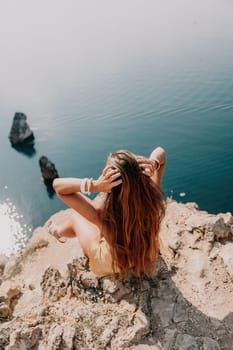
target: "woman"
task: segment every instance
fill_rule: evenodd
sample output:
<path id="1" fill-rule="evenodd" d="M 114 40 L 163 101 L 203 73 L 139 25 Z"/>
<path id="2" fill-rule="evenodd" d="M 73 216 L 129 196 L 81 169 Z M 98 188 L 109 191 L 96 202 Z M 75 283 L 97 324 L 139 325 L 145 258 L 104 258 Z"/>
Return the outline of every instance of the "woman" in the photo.
<path id="1" fill-rule="evenodd" d="M 64 237 L 77 237 L 85 254 L 89 257 L 90 265 L 93 272 L 99 277 L 118 272 L 123 279 L 129 273 L 138 276 L 152 272 L 154 268 L 159 249 L 158 235 L 160 224 L 165 212 L 165 205 L 162 190 L 162 182 L 166 161 L 165 151 L 159 146 L 151 154 L 149 159 L 126 151 L 117 151 L 108 157 L 107 164 L 98 180 L 71 178 L 58 178 L 54 180 L 53 187 L 60 199 L 75 210 L 67 222 L 60 226 L 56 226 L 53 222 L 49 222 L 49 233 L 60 240 Z M 102 192 L 101 200 L 96 199 L 92 200 L 83 195 L 91 192 Z"/>

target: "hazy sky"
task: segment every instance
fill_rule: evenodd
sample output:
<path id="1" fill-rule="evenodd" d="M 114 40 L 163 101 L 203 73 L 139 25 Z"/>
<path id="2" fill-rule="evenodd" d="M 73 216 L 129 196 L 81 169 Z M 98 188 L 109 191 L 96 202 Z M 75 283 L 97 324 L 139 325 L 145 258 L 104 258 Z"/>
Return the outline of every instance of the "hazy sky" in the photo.
<path id="1" fill-rule="evenodd" d="M 36 106 L 43 105 L 47 108 L 57 100 L 66 94 L 74 87 L 86 81 L 99 79 L 104 71 L 108 70 L 116 73 L 129 65 L 139 64 L 148 55 L 153 54 L 156 59 L 161 60 L 168 59 L 172 61 L 172 57 L 184 51 L 192 51 L 196 39 L 203 35 L 203 43 L 199 49 L 203 50 L 214 41 L 224 41 L 227 35 L 232 35 L 233 4 L 231 0 L 221 0 L 221 7 L 218 0 L 106 0 L 43 0 L 39 1 L 27 0 L 4 1 L 0 0 L 1 9 L 0 16 L 0 92 L 1 106 L 14 105 L 15 109 L 28 105 L 29 101 Z"/>

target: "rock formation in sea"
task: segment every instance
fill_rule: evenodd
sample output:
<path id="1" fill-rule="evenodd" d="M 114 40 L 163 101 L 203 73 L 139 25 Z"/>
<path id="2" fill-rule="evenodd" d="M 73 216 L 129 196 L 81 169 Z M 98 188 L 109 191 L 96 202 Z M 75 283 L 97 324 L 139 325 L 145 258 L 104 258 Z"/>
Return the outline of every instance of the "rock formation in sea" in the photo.
<path id="1" fill-rule="evenodd" d="M 39 164 L 40 166 L 41 172 L 43 179 L 47 182 L 52 182 L 55 178 L 59 177 L 58 172 L 56 168 L 54 163 L 53 163 L 45 156 L 41 156 L 39 160 Z"/>
<path id="2" fill-rule="evenodd" d="M 70 239 L 63 245 L 47 233 L 46 225 L 35 230 L 27 246 L 19 255 L 6 260 L 2 259 L 2 282 L 0 286 L 0 349 L 27 349 L 50 350 L 54 349 L 75 350 L 123 349 L 144 350 L 232 350 L 233 338 L 233 218 L 231 213 L 212 215 L 198 209 L 195 203 L 181 204 L 168 199 L 166 215 L 160 231 L 160 254 L 157 266 L 153 275 L 139 278 L 130 277 L 125 281 L 115 280 L 110 277 L 98 278 L 90 271 L 88 260 L 84 255 L 76 238 Z M 57 223 L 64 221 L 73 209 L 69 209 L 53 215 L 52 219 Z"/>
<path id="3" fill-rule="evenodd" d="M 10 131 L 9 136 L 10 141 L 13 146 L 25 145 L 25 144 L 33 146 L 34 144 L 34 136 L 33 132 L 27 122 L 27 118 L 25 114 L 24 113 L 17 112 L 14 116 L 12 126 Z"/>

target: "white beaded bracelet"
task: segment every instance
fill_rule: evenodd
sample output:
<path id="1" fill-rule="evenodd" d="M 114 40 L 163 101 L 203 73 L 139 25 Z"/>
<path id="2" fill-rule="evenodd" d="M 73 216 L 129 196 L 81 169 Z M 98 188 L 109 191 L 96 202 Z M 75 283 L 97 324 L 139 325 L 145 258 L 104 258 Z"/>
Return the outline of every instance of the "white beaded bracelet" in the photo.
<path id="1" fill-rule="evenodd" d="M 80 192 L 84 194 L 90 195 L 91 191 L 90 193 L 91 186 L 93 179 L 94 178 L 88 179 L 90 178 L 85 178 L 83 179 L 82 180 L 80 186 Z M 86 187 L 87 185 L 87 189 L 86 191 Z"/>
<path id="2" fill-rule="evenodd" d="M 80 192 L 86 194 L 85 187 L 86 189 L 86 184 L 88 180 L 88 178 L 83 178 L 85 179 L 82 179 L 80 186 Z"/>
<path id="3" fill-rule="evenodd" d="M 93 179 L 94 178 L 90 178 L 89 180 L 88 178 L 88 185 L 87 189 L 87 193 L 89 196 L 91 192 L 90 191 Z"/>

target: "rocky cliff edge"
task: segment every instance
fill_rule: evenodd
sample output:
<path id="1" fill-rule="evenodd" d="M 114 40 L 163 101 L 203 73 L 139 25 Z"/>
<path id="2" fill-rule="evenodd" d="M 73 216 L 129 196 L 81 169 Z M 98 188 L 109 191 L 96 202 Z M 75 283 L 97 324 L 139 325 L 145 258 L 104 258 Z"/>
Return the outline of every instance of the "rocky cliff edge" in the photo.
<path id="1" fill-rule="evenodd" d="M 89 269 L 88 261 L 81 250 L 77 239 L 70 239 L 63 245 L 47 234 L 45 226 L 35 230 L 31 239 L 26 248 L 19 255 L 8 260 L 0 259 L 1 282 L 0 289 L 0 349 L 19 350 L 23 349 L 54 350 L 96 349 L 187 350 L 204 350 L 233 349 L 233 218 L 231 213 L 212 215 L 198 209 L 195 203 L 182 204 L 169 200 L 167 204 L 167 212 L 160 231 L 161 252 L 156 270 L 153 276 L 139 279 L 133 278 L 124 281 L 114 280 L 108 277 L 98 279 Z M 71 208 L 52 216 L 58 222 L 64 220 Z"/>

